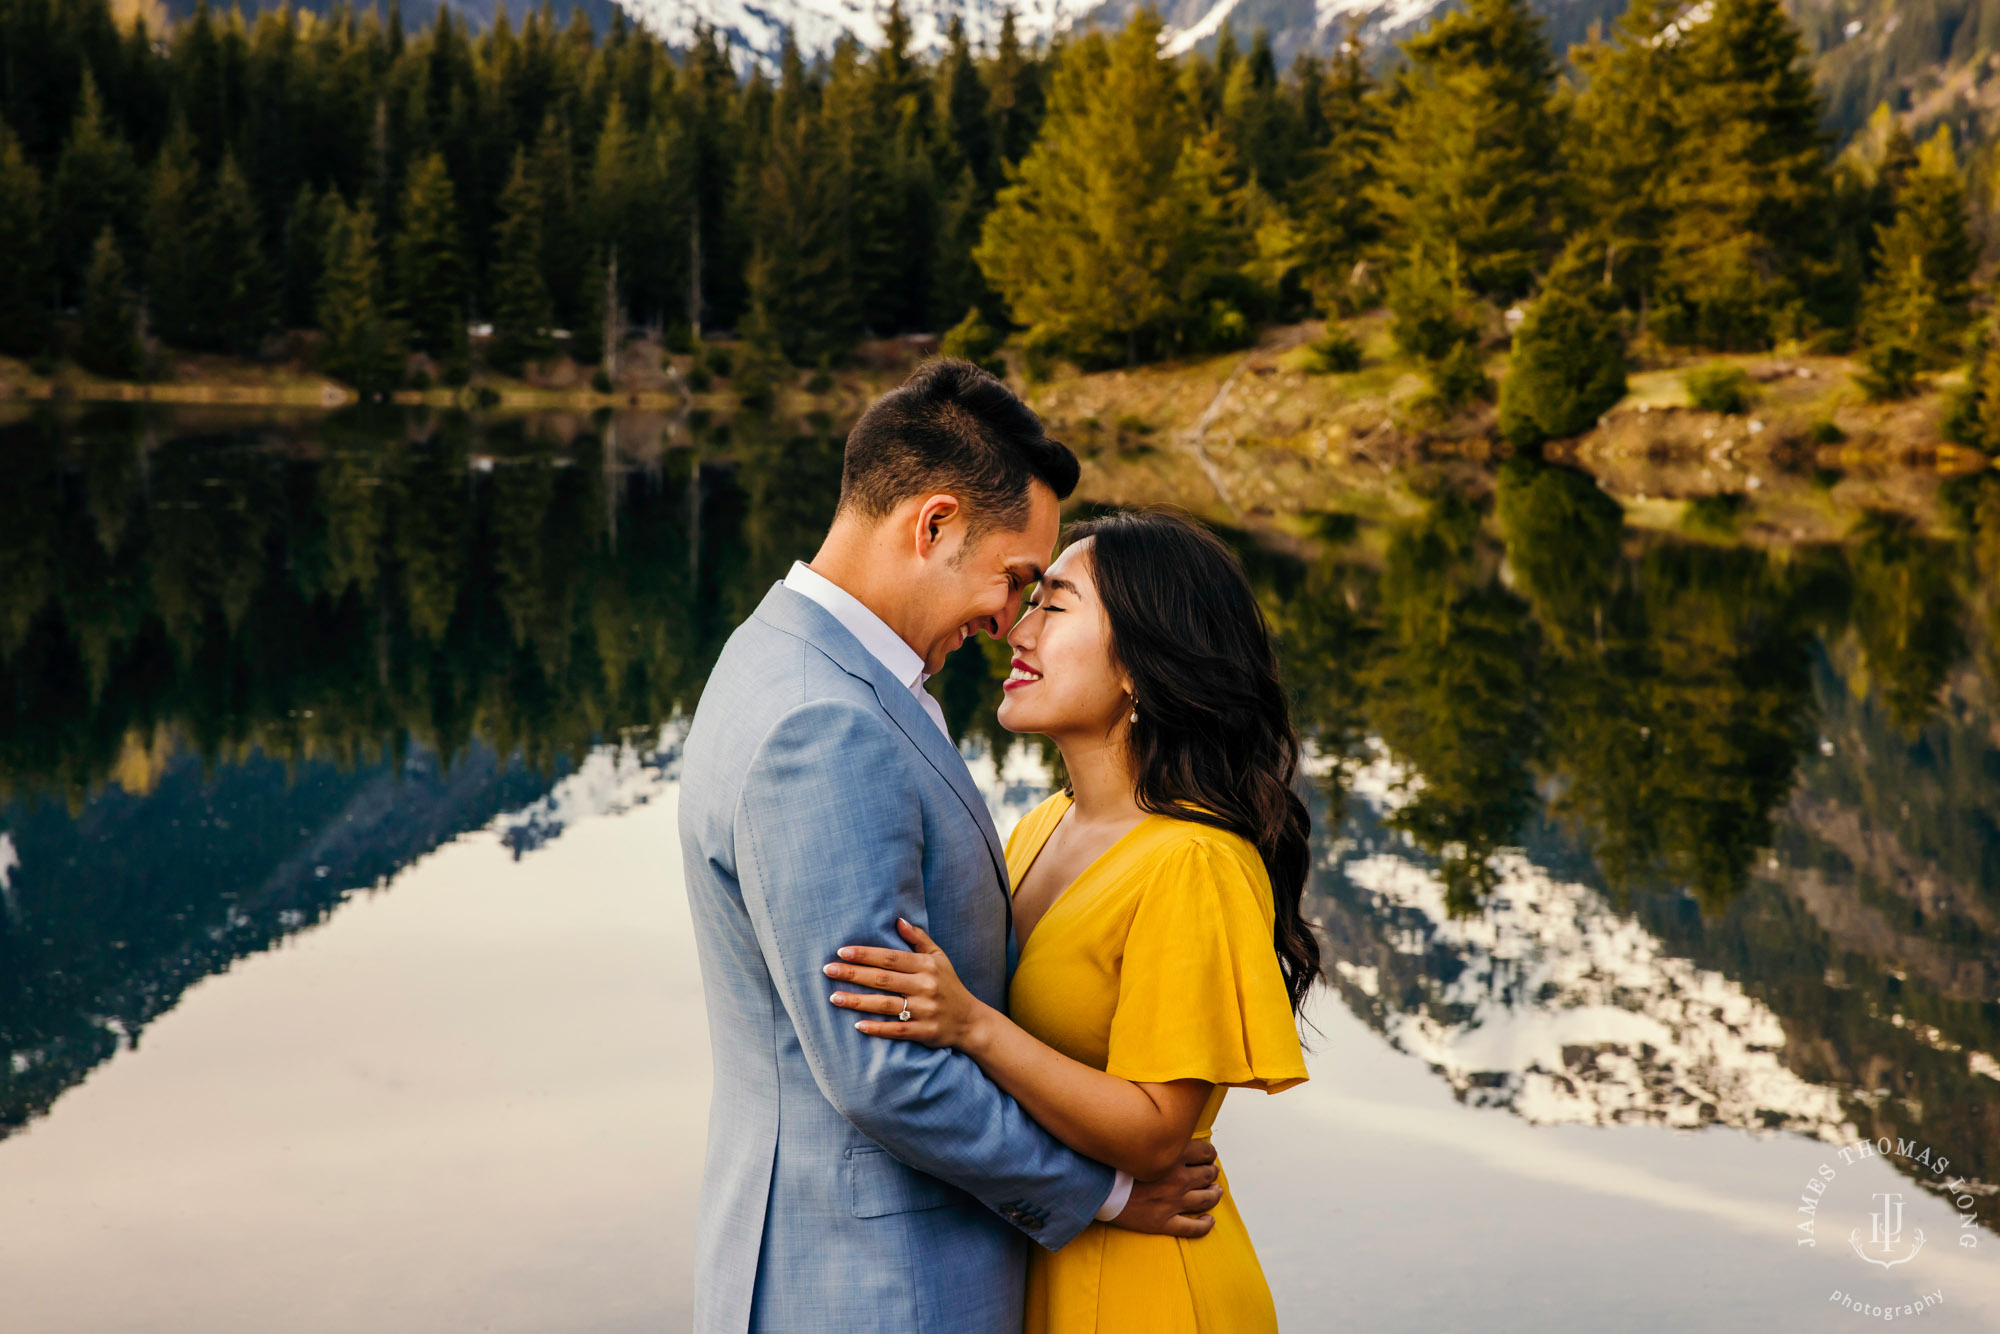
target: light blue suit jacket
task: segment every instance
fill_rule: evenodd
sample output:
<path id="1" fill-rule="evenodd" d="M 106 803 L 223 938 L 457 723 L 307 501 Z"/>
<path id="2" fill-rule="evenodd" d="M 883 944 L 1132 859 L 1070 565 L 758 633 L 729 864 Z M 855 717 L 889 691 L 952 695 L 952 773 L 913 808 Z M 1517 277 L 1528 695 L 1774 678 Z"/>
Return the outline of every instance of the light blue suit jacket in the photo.
<path id="1" fill-rule="evenodd" d="M 1019 1334 L 1027 1238 L 1056 1249 L 1086 1227 L 1111 1190 L 1112 1170 L 1061 1146 L 961 1053 L 860 1035 L 852 1014 L 827 1002 L 834 985 L 820 970 L 845 943 L 905 948 L 893 925 L 899 915 L 927 929 L 977 996 L 1002 1007 L 1014 959 L 1003 847 L 961 757 L 909 692 L 825 609 L 780 583 L 730 638 L 706 685 L 685 744 L 679 819 L 716 1071 L 696 1239 L 695 1329 L 703 1334 L 860 1328 L 923 1334 Z"/>

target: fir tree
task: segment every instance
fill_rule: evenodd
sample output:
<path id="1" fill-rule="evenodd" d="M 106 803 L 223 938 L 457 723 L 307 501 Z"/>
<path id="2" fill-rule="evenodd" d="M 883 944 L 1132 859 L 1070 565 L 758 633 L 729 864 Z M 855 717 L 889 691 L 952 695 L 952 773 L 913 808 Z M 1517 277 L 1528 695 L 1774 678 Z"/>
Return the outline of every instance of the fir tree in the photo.
<path id="1" fill-rule="evenodd" d="M 1358 28 L 1350 28 L 1324 80 L 1314 79 L 1319 91 L 1309 111 L 1322 127 L 1322 138 L 1298 190 L 1302 265 L 1316 305 L 1328 315 L 1352 312 L 1369 303 L 1373 294 L 1367 281 L 1356 282 L 1358 266 L 1381 238 L 1380 216 L 1371 200 L 1382 129 L 1374 82 L 1368 72 Z"/>
<path id="2" fill-rule="evenodd" d="M 1662 332 L 1679 342 L 1720 347 L 1762 347 L 1778 337 L 1802 333 L 1812 324 L 1812 299 L 1828 275 L 1824 230 L 1829 181 L 1819 102 L 1798 33 L 1779 0 L 1713 0 L 1703 21 L 1676 27 L 1686 71 L 1677 88 L 1673 114 L 1674 156 L 1665 184 L 1671 211 L 1661 237 Z"/>
<path id="3" fill-rule="evenodd" d="M 96 260 L 95 242 L 108 225 L 124 233 L 130 224 L 137 177 L 130 150 L 106 117 L 94 79 L 85 72 L 79 107 L 54 174 L 51 236 L 55 243 L 58 280 L 65 296 L 79 292 L 87 269 Z"/>
<path id="4" fill-rule="evenodd" d="M 364 395 L 376 395 L 390 388 L 401 375 L 401 332 L 385 311 L 377 229 L 373 211 L 365 202 L 351 207 L 336 197 L 332 202 L 318 302 L 318 321 L 326 337 L 323 363 L 328 373 L 348 383 Z"/>
<path id="5" fill-rule="evenodd" d="M 272 321 L 276 305 L 272 271 L 265 257 L 262 222 L 251 188 L 232 153 L 225 152 L 214 176 L 200 233 L 198 255 L 204 311 L 204 343 L 210 347 L 245 355 L 256 353 Z"/>
<path id="6" fill-rule="evenodd" d="M 1550 247 L 1562 185 L 1559 125 L 1552 104 L 1555 69 L 1541 23 L 1523 0 L 1472 0 L 1463 11 L 1450 12 L 1404 46 L 1409 64 L 1396 76 L 1389 103 L 1389 136 L 1380 157 L 1381 182 L 1373 195 L 1392 232 L 1445 273 L 1453 286 L 1480 296 L 1507 298 L 1523 292 Z"/>
<path id="7" fill-rule="evenodd" d="M 199 165 L 195 156 L 193 139 L 184 121 L 175 121 L 150 172 L 143 214 L 143 231 L 147 243 L 142 271 L 149 327 L 162 341 L 182 346 L 196 345 L 204 299 L 198 239 L 202 224 Z"/>
<path id="8" fill-rule="evenodd" d="M 838 167 L 812 121 L 803 116 L 777 133 L 759 179 L 753 224 L 755 235 L 749 279 L 754 340 L 772 343 L 794 364 L 809 364 L 850 347 L 861 331 L 860 313 L 843 251 L 840 214 L 833 202 L 839 196 Z"/>
<path id="9" fill-rule="evenodd" d="M 1965 386 L 1954 396 L 1943 424 L 1943 432 L 1948 439 L 1992 456 L 2000 456 L 2000 312 L 1989 316 L 1979 329 L 1971 351 Z"/>
<path id="10" fill-rule="evenodd" d="M 526 153 L 517 151 L 510 179 L 499 199 L 501 218 L 495 234 L 491 294 L 494 332 L 489 356 L 496 367 L 509 374 L 519 374 L 527 362 L 547 355 L 554 344 L 549 332 L 554 319 L 552 300 L 541 268 L 543 256 L 542 203 L 537 182 L 529 173 Z"/>
<path id="11" fill-rule="evenodd" d="M 1642 326 L 1657 284 L 1662 236 L 1672 212 L 1667 180 L 1677 149 L 1674 115 L 1685 71 L 1684 45 L 1671 27 L 1683 8 L 1673 0 L 1633 0 L 1610 42 L 1595 39 L 1571 50 L 1571 59 L 1586 80 L 1565 121 L 1572 135 L 1568 152 L 1573 169 L 1580 226 L 1601 242 L 1609 279 L 1616 284 L 1625 302 L 1641 310 Z"/>
<path id="12" fill-rule="evenodd" d="M 137 309 L 129 289 L 126 267 L 111 226 L 107 223 L 98 233 L 86 274 L 81 303 L 78 362 L 97 374 L 118 379 L 131 379 L 141 373 L 142 353 L 137 330 Z"/>
<path id="13" fill-rule="evenodd" d="M 1238 196 L 1227 180 L 1229 165 L 1215 136 L 1200 132 L 1168 64 L 1158 56 L 1159 19 L 1142 11 L 1113 39 L 1094 33 L 1065 48 L 1055 71 L 1043 133 L 999 197 L 975 254 L 984 274 L 1036 346 L 1100 365 L 1184 348 L 1216 346 L 1244 335 L 1242 316 L 1228 300 L 1245 241 Z"/>
<path id="14" fill-rule="evenodd" d="M 341 200 L 331 191 L 323 195 L 303 184 L 287 209 L 282 243 L 281 318 L 290 325 L 305 326 L 317 323 L 321 283 L 331 228 Z"/>
<path id="15" fill-rule="evenodd" d="M 45 197 L 41 177 L 24 153 L 20 141 L 4 122 L 0 122 L 0 352 L 29 357 L 44 351 L 48 336 L 50 286 L 44 224 Z"/>
<path id="16" fill-rule="evenodd" d="M 1868 369 L 1859 379 L 1874 398 L 1900 398 L 1914 391 L 1920 372 L 1940 367 L 1955 358 L 1970 320 L 1971 281 L 1978 253 L 1971 239 L 1964 184 L 1947 129 L 1942 128 L 1923 148 L 1916 167 L 1904 177 L 1894 221 L 1879 233 L 1879 267 L 1865 297 L 1862 329 L 1863 359 Z"/>
<path id="17" fill-rule="evenodd" d="M 1557 262 L 1515 336 L 1510 367 L 1500 389 L 1499 430 L 1516 447 L 1530 448 L 1547 440 L 1573 437 L 1587 430 L 1626 394 L 1627 355 L 1614 292 L 1605 281 L 1601 243 L 1573 242 Z"/>
<path id="18" fill-rule="evenodd" d="M 995 44 L 994 55 L 986 71 L 996 151 L 1002 163 L 1013 164 L 1024 158 L 1037 140 L 1046 108 L 1040 62 L 1021 45 L 1013 9 L 1003 10 L 1000 34 Z"/>
<path id="19" fill-rule="evenodd" d="M 467 274 L 461 246 L 461 224 L 454 187 L 442 154 L 434 151 L 415 164 L 406 181 L 400 211 L 401 227 L 395 246 L 395 274 L 401 314 L 407 323 L 413 344 L 437 360 L 461 360 L 465 357 Z"/>

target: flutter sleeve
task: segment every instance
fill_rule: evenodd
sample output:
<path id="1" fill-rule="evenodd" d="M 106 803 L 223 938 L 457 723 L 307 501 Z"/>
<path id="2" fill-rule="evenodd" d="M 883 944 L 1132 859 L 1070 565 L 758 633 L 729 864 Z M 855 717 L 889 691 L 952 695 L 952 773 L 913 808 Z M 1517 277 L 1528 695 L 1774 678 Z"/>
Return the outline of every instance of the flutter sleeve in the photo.
<path id="1" fill-rule="evenodd" d="M 1243 854 L 1199 837 L 1160 859 L 1157 872 L 1140 897 L 1123 955 L 1118 1001 L 1109 1032 L 1107 1072 L 1130 1081 L 1154 1084 L 1189 1078 L 1278 1092 L 1308 1078 L 1295 1022 L 1272 940 L 1274 912 L 1268 878 L 1246 843 Z"/>

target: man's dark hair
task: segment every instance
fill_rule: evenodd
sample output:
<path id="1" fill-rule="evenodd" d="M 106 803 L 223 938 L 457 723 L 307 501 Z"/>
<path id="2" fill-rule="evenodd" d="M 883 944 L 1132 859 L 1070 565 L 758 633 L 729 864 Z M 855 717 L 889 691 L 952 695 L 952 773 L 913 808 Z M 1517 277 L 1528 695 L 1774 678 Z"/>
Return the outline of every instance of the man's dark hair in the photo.
<path id="1" fill-rule="evenodd" d="M 995 377 L 964 360 L 938 359 L 925 363 L 900 387 L 883 396 L 864 413 L 846 440 L 839 507 L 878 520 L 912 496 L 942 493 L 956 496 L 964 507 L 969 536 L 1022 526 L 1028 516 L 1030 483 L 1038 478 L 1065 500 L 1076 486 L 1080 466 L 1068 447 L 1048 436 L 1035 412 Z"/>

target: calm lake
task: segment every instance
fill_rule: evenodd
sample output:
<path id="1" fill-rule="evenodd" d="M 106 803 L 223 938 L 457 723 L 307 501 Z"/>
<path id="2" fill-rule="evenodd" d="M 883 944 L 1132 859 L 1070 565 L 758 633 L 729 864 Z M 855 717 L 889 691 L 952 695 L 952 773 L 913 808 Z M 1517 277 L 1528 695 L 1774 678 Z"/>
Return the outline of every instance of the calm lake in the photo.
<path id="1" fill-rule="evenodd" d="M 118 409 L 0 424 L 0 1329 L 36 1334 L 501 1331 L 621 1334 L 684 1328 L 710 1058 L 675 836 L 679 738 L 715 652 L 793 558 L 810 555 L 838 484 L 840 423 L 385 415 L 191 421 Z M 1871 1319 L 1847 1307 L 1918 1304 L 1928 1330 L 2000 1327 L 2000 474 L 1946 486 L 1933 524 L 1864 517 L 1839 544 L 1734 541 L 1724 505 L 1684 532 L 1637 529 L 1586 475 L 1517 463 L 1403 477 L 1398 504 L 1316 516 L 1307 538 L 1237 541 L 1267 605 L 1311 741 L 1318 865 L 1309 908 L 1328 946 L 1307 1085 L 1275 1098 L 1233 1097 L 1215 1135 L 1289 1329 L 1395 1331 L 1808 1330 Z M 1048 790 L 1048 754 L 993 724 L 1005 656 L 967 648 L 934 686 L 1004 830 Z"/>

